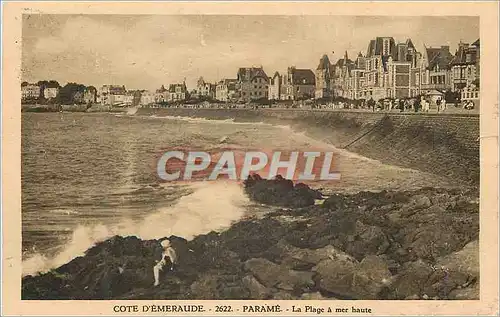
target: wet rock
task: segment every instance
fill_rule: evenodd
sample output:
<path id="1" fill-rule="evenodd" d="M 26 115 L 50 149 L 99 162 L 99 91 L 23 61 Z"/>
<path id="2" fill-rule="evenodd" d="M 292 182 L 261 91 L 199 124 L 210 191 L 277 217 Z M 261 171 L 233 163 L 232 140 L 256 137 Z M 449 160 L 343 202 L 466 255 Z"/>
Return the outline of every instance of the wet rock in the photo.
<path id="1" fill-rule="evenodd" d="M 253 274 L 260 283 L 269 288 L 274 287 L 284 290 L 290 291 L 299 290 L 303 292 L 308 290 L 315 285 L 312 279 L 314 273 L 310 272 L 305 272 L 290 270 L 283 266 L 278 265 L 268 260 L 261 258 L 254 258 L 245 262 L 244 267 Z"/>
<path id="2" fill-rule="evenodd" d="M 419 195 L 414 197 L 413 197 L 412 201 L 413 205 L 414 208 L 419 209 L 427 208 L 431 206 L 431 202 L 430 198 L 424 195 Z"/>
<path id="3" fill-rule="evenodd" d="M 219 271 L 214 271 L 209 274 L 204 275 L 190 286 L 193 298 L 200 299 L 212 299 L 231 300 L 246 299 L 250 298 L 250 292 L 243 284 L 241 277 L 234 275 L 218 275 Z"/>
<path id="4" fill-rule="evenodd" d="M 243 261 L 253 257 L 261 257 L 263 253 L 278 242 L 285 233 L 285 230 L 279 221 L 269 218 L 265 218 L 259 221 L 253 220 L 243 221 L 234 225 L 228 230 L 221 234 L 221 238 L 229 249 L 237 253 L 238 255 Z"/>
<path id="5" fill-rule="evenodd" d="M 293 300 L 297 299 L 297 297 L 292 295 L 291 293 L 283 291 L 279 291 L 275 293 L 274 292 L 272 299 L 279 300 Z"/>
<path id="6" fill-rule="evenodd" d="M 360 221 L 356 221 L 356 226 L 355 237 L 353 242 L 346 245 L 346 251 L 351 254 L 358 259 L 362 259 L 365 255 L 370 254 L 383 254 L 390 247 L 390 243 L 386 235 L 380 227 L 374 226 L 366 225 Z"/>
<path id="7" fill-rule="evenodd" d="M 317 249 L 303 249 L 290 246 L 283 252 L 286 252 L 287 256 L 283 261 L 284 265 L 293 269 L 304 270 L 308 270 L 315 266 L 321 261 L 326 259 L 339 258 L 355 260 L 353 258 L 330 245 L 325 246 L 325 247 Z"/>
<path id="8" fill-rule="evenodd" d="M 244 181 L 245 191 L 251 199 L 261 203 L 272 205 L 297 208 L 314 205 L 315 199 L 319 199 L 322 197 L 321 193 L 310 188 L 306 184 L 300 183 L 294 186 L 293 181 L 285 179 L 278 174 L 275 179 L 270 180 L 262 179 L 259 175 L 255 174 L 249 176 L 247 180 Z"/>
<path id="9" fill-rule="evenodd" d="M 354 276 L 357 269 L 357 262 L 348 260 L 338 259 L 334 260 L 330 259 L 320 261 L 313 269 L 317 274 L 315 278 L 317 285 L 320 289 L 339 296 L 341 298 L 346 298 L 355 299 L 359 298 L 358 296 L 352 288 Z"/>
<path id="10" fill-rule="evenodd" d="M 242 281 L 244 286 L 249 290 L 250 294 L 250 298 L 255 299 L 267 299 L 271 297 L 272 291 L 257 281 L 254 276 L 250 275 L 248 275 L 244 277 Z"/>
<path id="11" fill-rule="evenodd" d="M 461 250 L 438 259 L 435 265 L 436 271 L 431 277 L 432 284 L 432 288 L 441 298 L 445 298 L 454 290 L 460 288 L 467 288 L 471 285 L 475 284 L 479 279 L 479 242 L 476 240 L 468 244 Z M 471 291 L 463 291 L 462 294 L 467 294 Z M 451 296 L 456 297 L 456 295 Z"/>
<path id="12" fill-rule="evenodd" d="M 280 282 L 279 275 L 282 270 L 279 265 L 265 259 L 259 258 L 254 258 L 245 262 L 244 265 L 245 270 L 250 271 L 257 279 L 262 284 L 267 287 L 273 287 Z"/>
<path id="13" fill-rule="evenodd" d="M 448 295 L 448 299 L 463 300 L 479 300 L 480 298 L 480 286 L 479 281 L 476 281 L 473 285 L 466 288 L 457 288 L 451 291 Z"/>
<path id="14" fill-rule="evenodd" d="M 325 297 L 319 292 L 316 292 L 312 293 L 305 293 L 300 296 L 300 299 L 305 300 L 333 300 L 336 298 L 329 297 Z"/>
<path id="15" fill-rule="evenodd" d="M 402 268 L 400 273 L 395 277 L 393 282 L 390 286 L 390 290 L 389 299 L 403 299 L 415 295 L 415 294 L 421 296 L 428 285 L 429 287 L 428 281 L 431 275 L 434 271 L 431 265 L 419 259 L 418 261 L 405 263 Z"/>
<path id="16" fill-rule="evenodd" d="M 364 298 L 369 299 L 377 299 L 382 290 L 392 283 L 392 276 L 389 270 L 388 264 L 381 256 L 369 255 L 362 260 L 358 267 L 358 269 L 355 273 L 353 281 L 353 289 Z"/>

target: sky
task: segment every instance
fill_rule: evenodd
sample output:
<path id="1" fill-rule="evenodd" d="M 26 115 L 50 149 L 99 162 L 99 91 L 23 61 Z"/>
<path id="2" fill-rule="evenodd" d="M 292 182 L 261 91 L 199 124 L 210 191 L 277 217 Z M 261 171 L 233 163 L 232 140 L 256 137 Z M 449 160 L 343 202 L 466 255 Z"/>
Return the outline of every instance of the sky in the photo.
<path id="1" fill-rule="evenodd" d="M 98 87 L 104 84 L 125 85 L 127 89 L 156 89 L 163 85 L 185 81 L 190 89 L 194 88 L 199 77 L 203 76 L 206 81 L 215 82 L 223 78 L 235 78 L 239 67 L 263 66 L 268 76 L 272 76 L 275 71 L 283 72 L 290 66 L 315 69 L 323 54 L 327 54 L 332 62 L 342 58 L 346 50 L 352 60 L 361 52 L 365 54 L 370 40 L 378 36 L 393 36 L 398 43 L 411 38 L 417 49 L 422 52 L 425 46 L 449 45 L 453 54 L 460 41 L 471 43 L 479 38 L 479 17 L 405 17 L 335 16 L 274 16 L 160 15 L 60 15 L 36 14 L 23 16 L 22 51 L 22 81 L 34 82 L 44 80 L 56 80 L 63 85 L 68 82 L 75 82 Z"/>

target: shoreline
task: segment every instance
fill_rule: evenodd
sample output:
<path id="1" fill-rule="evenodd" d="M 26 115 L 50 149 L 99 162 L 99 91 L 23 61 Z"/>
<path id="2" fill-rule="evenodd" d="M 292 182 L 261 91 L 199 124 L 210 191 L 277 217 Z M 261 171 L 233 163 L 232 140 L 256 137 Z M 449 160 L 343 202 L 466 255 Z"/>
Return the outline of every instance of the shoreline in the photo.
<path id="1" fill-rule="evenodd" d="M 330 144 L 340 149 L 344 149 L 362 156 L 400 167 L 414 169 L 447 178 L 454 182 L 466 183 L 471 186 L 479 186 L 479 116 L 458 114 L 428 114 L 364 112 L 328 110 L 266 109 L 220 109 L 200 108 L 196 109 L 174 108 L 139 108 L 135 115 L 145 116 L 174 117 L 214 120 L 231 120 L 235 122 L 261 122 L 274 125 L 287 125 L 297 132 L 304 132 L 310 137 Z"/>

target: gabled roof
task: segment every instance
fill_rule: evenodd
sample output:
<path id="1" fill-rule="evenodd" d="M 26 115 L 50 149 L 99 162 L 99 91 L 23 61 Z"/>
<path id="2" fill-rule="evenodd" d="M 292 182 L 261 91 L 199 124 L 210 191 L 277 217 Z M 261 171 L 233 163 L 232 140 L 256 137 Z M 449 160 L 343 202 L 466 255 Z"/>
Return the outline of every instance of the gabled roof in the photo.
<path id="1" fill-rule="evenodd" d="M 336 66 L 340 67 L 344 67 L 342 66 L 353 64 L 353 61 L 349 59 L 348 58 L 346 63 L 346 60 L 344 58 L 337 60 Z"/>
<path id="2" fill-rule="evenodd" d="M 426 52 L 428 60 L 428 64 L 427 69 L 432 70 L 437 68 L 442 69 L 448 69 L 449 65 L 453 58 L 453 55 L 449 51 L 449 47 L 445 46 L 446 47 L 434 48 L 426 48 Z"/>
<path id="3" fill-rule="evenodd" d="M 270 84 L 273 85 L 276 83 L 276 79 L 280 85 L 281 83 L 281 74 L 280 76 L 279 72 L 274 72 L 276 73 L 272 76 L 274 77 L 270 77 Z"/>
<path id="4" fill-rule="evenodd" d="M 473 43 L 471 45 L 476 47 L 480 47 L 480 39 L 478 39 Z"/>
<path id="5" fill-rule="evenodd" d="M 167 88 L 166 90 L 163 84 L 159 89 L 156 90 L 156 93 L 162 93 L 167 91 Z"/>
<path id="6" fill-rule="evenodd" d="M 470 64 L 474 64 L 477 62 L 478 54 L 477 47 L 475 46 L 473 47 L 466 44 L 461 43 L 454 57 L 450 60 L 450 65 Z M 468 54 L 470 56 L 470 60 L 468 62 L 467 58 Z"/>
<path id="7" fill-rule="evenodd" d="M 408 48 L 413 48 L 411 49 L 416 50 L 415 47 L 410 38 L 408 38 L 406 42 L 406 44 Z"/>
<path id="8" fill-rule="evenodd" d="M 395 42 L 393 37 L 376 37 L 376 39 L 375 40 L 371 40 L 368 47 L 366 56 L 368 57 L 377 56 L 383 55 L 383 47 L 384 39 L 389 39 L 389 51 L 393 56 L 393 58 L 397 57 L 394 54 L 396 53 L 395 46 Z"/>
<path id="9" fill-rule="evenodd" d="M 329 69 L 331 65 L 328 57 L 326 54 L 322 56 L 318 65 L 317 70 L 324 70 Z"/>
<path id="10" fill-rule="evenodd" d="M 179 85 L 184 93 L 186 90 L 186 88 L 185 84 L 170 84 L 169 87 L 169 92 L 174 93 L 176 92 L 176 87 L 179 87 Z"/>
<path id="11" fill-rule="evenodd" d="M 237 75 L 238 80 L 241 81 L 251 81 L 256 77 L 261 77 L 266 79 L 267 82 L 268 78 L 268 77 L 262 67 L 249 67 L 247 68 L 239 68 Z"/>
<path id="12" fill-rule="evenodd" d="M 297 85 L 314 85 L 315 83 L 315 75 L 312 70 L 308 69 L 293 69 L 291 70 L 292 74 L 293 82 L 292 84 Z"/>

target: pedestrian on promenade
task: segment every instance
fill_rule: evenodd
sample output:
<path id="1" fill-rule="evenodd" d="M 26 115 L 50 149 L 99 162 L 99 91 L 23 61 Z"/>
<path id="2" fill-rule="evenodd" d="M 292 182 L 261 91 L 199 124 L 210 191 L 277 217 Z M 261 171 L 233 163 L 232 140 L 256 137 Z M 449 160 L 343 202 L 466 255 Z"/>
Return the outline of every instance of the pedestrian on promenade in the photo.
<path id="1" fill-rule="evenodd" d="M 400 101 L 399 99 L 399 104 L 400 112 L 404 112 L 405 110 L 405 106 L 406 100 L 401 99 Z"/>
<path id="2" fill-rule="evenodd" d="M 442 108 L 441 106 L 442 111 L 445 111 L 447 106 L 446 101 L 446 99 L 442 99 Z"/>
<path id="3" fill-rule="evenodd" d="M 420 105 L 420 100 L 422 100 L 417 98 L 415 99 L 414 100 L 414 111 L 417 112 L 419 111 Z"/>
<path id="4" fill-rule="evenodd" d="M 371 96 L 367 103 L 369 109 L 370 107 L 374 113 L 375 111 L 375 102 Z"/>
<path id="5" fill-rule="evenodd" d="M 441 100 L 439 97 L 436 101 L 437 112 L 438 114 L 441 110 Z"/>

